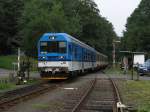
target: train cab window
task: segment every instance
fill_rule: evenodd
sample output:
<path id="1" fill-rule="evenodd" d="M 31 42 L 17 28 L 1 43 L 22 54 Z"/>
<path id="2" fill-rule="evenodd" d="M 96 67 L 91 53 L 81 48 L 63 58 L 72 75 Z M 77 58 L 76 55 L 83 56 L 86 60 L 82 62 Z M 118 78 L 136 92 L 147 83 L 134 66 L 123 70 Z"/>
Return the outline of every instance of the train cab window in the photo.
<path id="1" fill-rule="evenodd" d="M 66 42 L 59 42 L 59 53 L 65 53 L 66 51 Z"/>
<path id="2" fill-rule="evenodd" d="M 58 51 L 58 42 L 54 41 L 50 41 L 48 47 L 48 52 L 53 53 L 57 53 Z"/>
<path id="3" fill-rule="evenodd" d="M 48 44 L 47 42 L 40 42 L 40 48 L 41 52 L 47 52 Z"/>
<path id="4" fill-rule="evenodd" d="M 48 42 L 48 43 L 46 51 L 49 53 L 66 53 L 66 42 L 65 42 L 52 41 Z"/>

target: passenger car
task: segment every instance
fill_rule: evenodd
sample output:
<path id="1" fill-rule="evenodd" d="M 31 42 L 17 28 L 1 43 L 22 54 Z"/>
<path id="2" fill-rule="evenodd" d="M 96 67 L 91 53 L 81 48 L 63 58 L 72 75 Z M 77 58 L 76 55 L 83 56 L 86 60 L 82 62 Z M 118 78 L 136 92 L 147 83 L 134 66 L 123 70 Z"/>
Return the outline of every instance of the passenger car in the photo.
<path id="1" fill-rule="evenodd" d="M 138 71 L 140 75 L 150 74 L 150 59 L 148 60 L 142 65 L 141 65 L 138 67 Z"/>
<path id="2" fill-rule="evenodd" d="M 71 77 L 81 73 L 86 73 L 84 72 L 91 71 L 98 70 L 98 69 L 106 67 L 108 63 L 107 58 L 107 56 L 101 53 L 100 53 L 93 48 L 88 45 L 69 35 L 65 33 L 45 33 L 40 39 L 38 43 L 38 67 L 40 71 L 41 77 L 45 79 L 66 79 L 69 77 Z"/>

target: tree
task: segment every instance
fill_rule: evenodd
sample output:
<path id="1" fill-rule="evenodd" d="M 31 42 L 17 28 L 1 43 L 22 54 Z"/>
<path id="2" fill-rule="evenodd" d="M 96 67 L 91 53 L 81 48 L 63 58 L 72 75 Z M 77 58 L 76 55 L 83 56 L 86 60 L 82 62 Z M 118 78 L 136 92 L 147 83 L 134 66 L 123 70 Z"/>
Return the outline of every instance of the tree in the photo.
<path id="1" fill-rule="evenodd" d="M 23 6 L 23 4 L 22 0 L 0 0 L 0 16 L 1 14 L 0 21 L 0 46 L 1 44 L 0 49 L 0 54 L 8 54 L 12 52 L 12 47 L 16 45 L 15 39 L 16 41 L 16 35 L 18 30 L 17 23 L 18 19 L 20 16 L 21 10 Z"/>
<path id="2" fill-rule="evenodd" d="M 25 1 L 25 7 L 23 12 L 22 17 L 20 20 L 20 26 L 22 29 L 19 35 L 21 35 L 23 39 L 23 46 L 27 54 L 35 54 L 36 56 L 37 42 L 42 34 L 46 32 L 64 32 L 67 28 L 66 24 L 68 24 L 68 23 L 64 14 L 64 11 L 63 11 L 61 2 L 57 3 L 50 0 L 34 0 L 30 1 Z"/>
<path id="3" fill-rule="evenodd" d="M 22 37 L 23 41 L 23 47 L 25 50 L 27 54 L 36 54 L 37 49 L 36 51 L 37 42 L 42 34 L 46 32 L 65 32 L 94 47 L 99 51 L 108 54 L 112 49 L 112 42 L 113 38 L 116 38 L 116 35 L 113 29 L 113 27 L 111 23 L 110 23 L 98 13 L 100 12 L 97 7 L 97 6 L 93 0 L 40 0 L 27 0 L 29 1 L 24 1 L 24 9 L 22 15 L 22 16 L 19 21 L 19 25 L 21 30 L 19 33 L 20 37 Z"/>
<path id="4" fill-rule="evenodd" d="M 124 33 L 124 38 L 122 39 L 124 44 L 123 47 L 125 49 L 135 51 L 149 52 L 150 46 L 150 18 L 149 20 L 150 16 L 150 1 L 146 0 L 142 0 L 140 4 L 136 10 L 135 8 L 135 10 L 129 18 L 128 17 L 126 28 L 127 29 Z"/>

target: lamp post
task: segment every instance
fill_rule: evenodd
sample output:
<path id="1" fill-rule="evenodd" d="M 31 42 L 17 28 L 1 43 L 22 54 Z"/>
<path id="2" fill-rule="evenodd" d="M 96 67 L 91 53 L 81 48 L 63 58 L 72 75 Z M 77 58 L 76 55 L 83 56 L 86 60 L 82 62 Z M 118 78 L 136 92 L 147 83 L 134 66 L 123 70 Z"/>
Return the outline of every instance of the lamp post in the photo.
<path id="1" fill-rule="evenodd" d="M 121 43 L 121 41 L 113 40 L 113 44 L 112 42 L 113 46 L 113 66 L 115 69 L 116 57 L 116 45 L 114 44 L 119 43 Z"/>
<path id="2" fill-rule="evenodd" d="M 18 48 L 18 73 L 20 70 L 20 48 Z"/>

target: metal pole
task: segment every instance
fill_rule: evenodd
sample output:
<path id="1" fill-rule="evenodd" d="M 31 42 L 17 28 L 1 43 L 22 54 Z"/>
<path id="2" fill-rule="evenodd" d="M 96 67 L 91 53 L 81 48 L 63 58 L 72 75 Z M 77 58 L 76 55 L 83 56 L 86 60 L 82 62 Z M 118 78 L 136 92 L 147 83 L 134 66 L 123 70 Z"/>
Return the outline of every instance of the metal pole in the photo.
<path id="1" fill-rule="evenodd" d="M 20 71 L 20 48 L 18 48 L 18 71 Z"/>
<path id="2" fill-rule="evenodd" d="M 30 77 L 30 61 L 28 55 L 27 57 L 27 77 L 28 81 Z"/>
<path id="3" fill-rule="evenodd" d="M 131 52 L 132 58 L 132 78 L 131 78 L 133 81 L 133 68 L 134 70 L 133 66 L 134 60 L 134 56 L 133 52 Z"/>
<path id="4" fill-rule="evenodd" d="M 113 41 L 113 66 L 115 69 L 115 62 L 116 64 L 115 57 L 116 59 L 115 52 L 115 43 Z"/>

